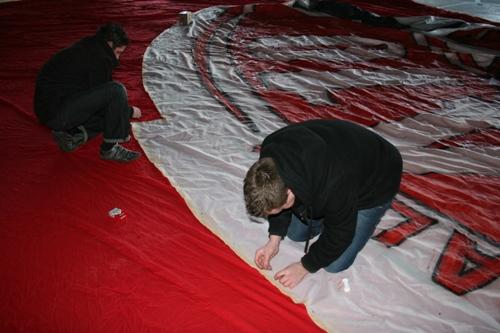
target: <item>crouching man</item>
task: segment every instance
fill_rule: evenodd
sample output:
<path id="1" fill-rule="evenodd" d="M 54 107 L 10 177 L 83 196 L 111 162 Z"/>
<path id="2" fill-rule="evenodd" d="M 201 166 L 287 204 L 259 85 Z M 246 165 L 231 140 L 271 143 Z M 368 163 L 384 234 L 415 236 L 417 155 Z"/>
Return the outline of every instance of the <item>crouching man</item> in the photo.
<path id="1" fill-rule="evenodd" d="M 83 38 L 72 45 L 56 53 L 42 67 L 37 77 L 34 100 L 34 110 L 40 122 L 50 128 L 57 145 L 65 152 L 73 151 L 93 137 L 102 132 L 103 136 L 103 141 L 100 147 L 100 155 L 101 159 L 123 162 L 130 162 L 140 157 L 140 153 L 127 149 L 119 144 L 130 140 L 130 118 L 139 118 L 141 114 L 140 108 L 129 106 L 126 88 L 120 83 L 112 80 L 113 69 L 117 66 L 121 55 L 125 50 L 129 42 L 128 36 L 120 25 L 113 23 L 109 23 L 99 28 L 96 34 Z"/>

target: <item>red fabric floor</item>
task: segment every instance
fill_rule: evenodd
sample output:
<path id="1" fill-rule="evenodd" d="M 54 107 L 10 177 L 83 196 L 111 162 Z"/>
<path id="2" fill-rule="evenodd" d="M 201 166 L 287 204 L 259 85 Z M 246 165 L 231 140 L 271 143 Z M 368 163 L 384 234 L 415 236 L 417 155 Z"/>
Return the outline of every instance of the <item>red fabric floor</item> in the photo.
<path id="1" fill-rule="evenodd" d="M 132 104 L 143 108 L 144 120 L 157 118 L 158 114 L 142 86 L 141 73 L 142 55 L 151 39 L 176 22 L 180 10 L 197 10 L 220 3 L 208 1 L 26 1 L 0 4 L 0 144 L 2 148 L 0 155 L 0 332 L 186 332 L 211 330 L 217 332 L 312 332 L 321 330 L 311 321 L 303 305 L 296 305 L 239 258 L 220 240 L 198 222 L 175 190 L 145 157 L 130 166 L 104 162 L 98 159 L 98 138 L 72 154 L 62 153 L 54 144 L 48 130 L 38 124 L 32 112 L 32 99 L 36 72 L 51 54 L 82 37 L 95 31 L 98 26 L 109 20 L 121 22 L 129 33 L 132 43 L 123 57 L 115 78 L 127 86 Z M 108 210 L 120 207 L 128 217 L 118 222 L 108 217 Z M 139 148 L 134 140 L 130 145 Z"/>

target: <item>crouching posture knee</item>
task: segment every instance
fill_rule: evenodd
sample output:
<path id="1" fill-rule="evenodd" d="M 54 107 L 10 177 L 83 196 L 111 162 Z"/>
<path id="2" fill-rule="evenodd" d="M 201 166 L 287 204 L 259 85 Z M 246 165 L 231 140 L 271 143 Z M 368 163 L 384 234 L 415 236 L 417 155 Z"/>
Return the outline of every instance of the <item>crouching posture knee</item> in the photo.
<path id="1" fill-rule="evenodd" d="M 116 81 L 112 81 L 108 83 L 107 83 L 110 94 L 110 95 L 113 99 L 118 99 L 118 100 L 127 102 L 128 97 L 126 87 L 121 83 Z"/>

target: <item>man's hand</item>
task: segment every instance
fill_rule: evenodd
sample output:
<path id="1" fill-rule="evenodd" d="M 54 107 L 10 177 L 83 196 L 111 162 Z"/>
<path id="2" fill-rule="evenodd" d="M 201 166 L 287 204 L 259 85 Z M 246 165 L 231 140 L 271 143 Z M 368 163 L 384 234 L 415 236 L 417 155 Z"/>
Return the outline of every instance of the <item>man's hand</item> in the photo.
<path id="1" fill-rule="evenodd" d="M 262 247 L 256 251 L 254 261 L 258 268 L 261 269 L 271 270 L 272 268 L 270 264 L 270 260 L 279 252 L 279 245 L 281 240 L 281 236 L 271 235 L 268 242 Z"/>
<path id="2" fill-rule="evenodd" d="M 290 265 L 275 274 L 274 279 L 280 282 L 284 286 L 289 288 L 293 288 L 300 283 L 303 279 L 308 273 L 308 272 L 303 266 L 301 262 L 290 264 Z"/>
<path id="3" fill-rule="evenodd" d="M 132 106 L 133 110 L 132 118 L 136 118 L 136 119 L 141 117 L 142 113 L 140 109 L 138 107 L 134 106 Z"/>

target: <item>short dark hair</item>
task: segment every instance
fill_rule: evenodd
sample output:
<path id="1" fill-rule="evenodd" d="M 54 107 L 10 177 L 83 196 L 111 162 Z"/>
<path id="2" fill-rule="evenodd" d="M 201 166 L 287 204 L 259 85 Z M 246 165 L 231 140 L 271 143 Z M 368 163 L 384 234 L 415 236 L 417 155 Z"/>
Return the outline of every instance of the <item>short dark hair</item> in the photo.
<path id="1" fill-rule="evenodd" d="M 123 46 L 127 46 L 129 42 L 129 38 L 121 25 L 117 23 L 110 22 L 98 28 L 97 35 L 106 41 L 112 43 L 112 48 Z"/>
<path id="2" fill-rule="evenodd" d="M 253 216 L 261 217 L 266 216 L 268 211 L 282 206 L 286 203 L 287 197 L 287 187 L 278 172 L 277 166 L 272 158 L 266 157 L 260 159 L 251 166 L 246 175 L 243 188 L 246 207 L 248 213 Z"/>

